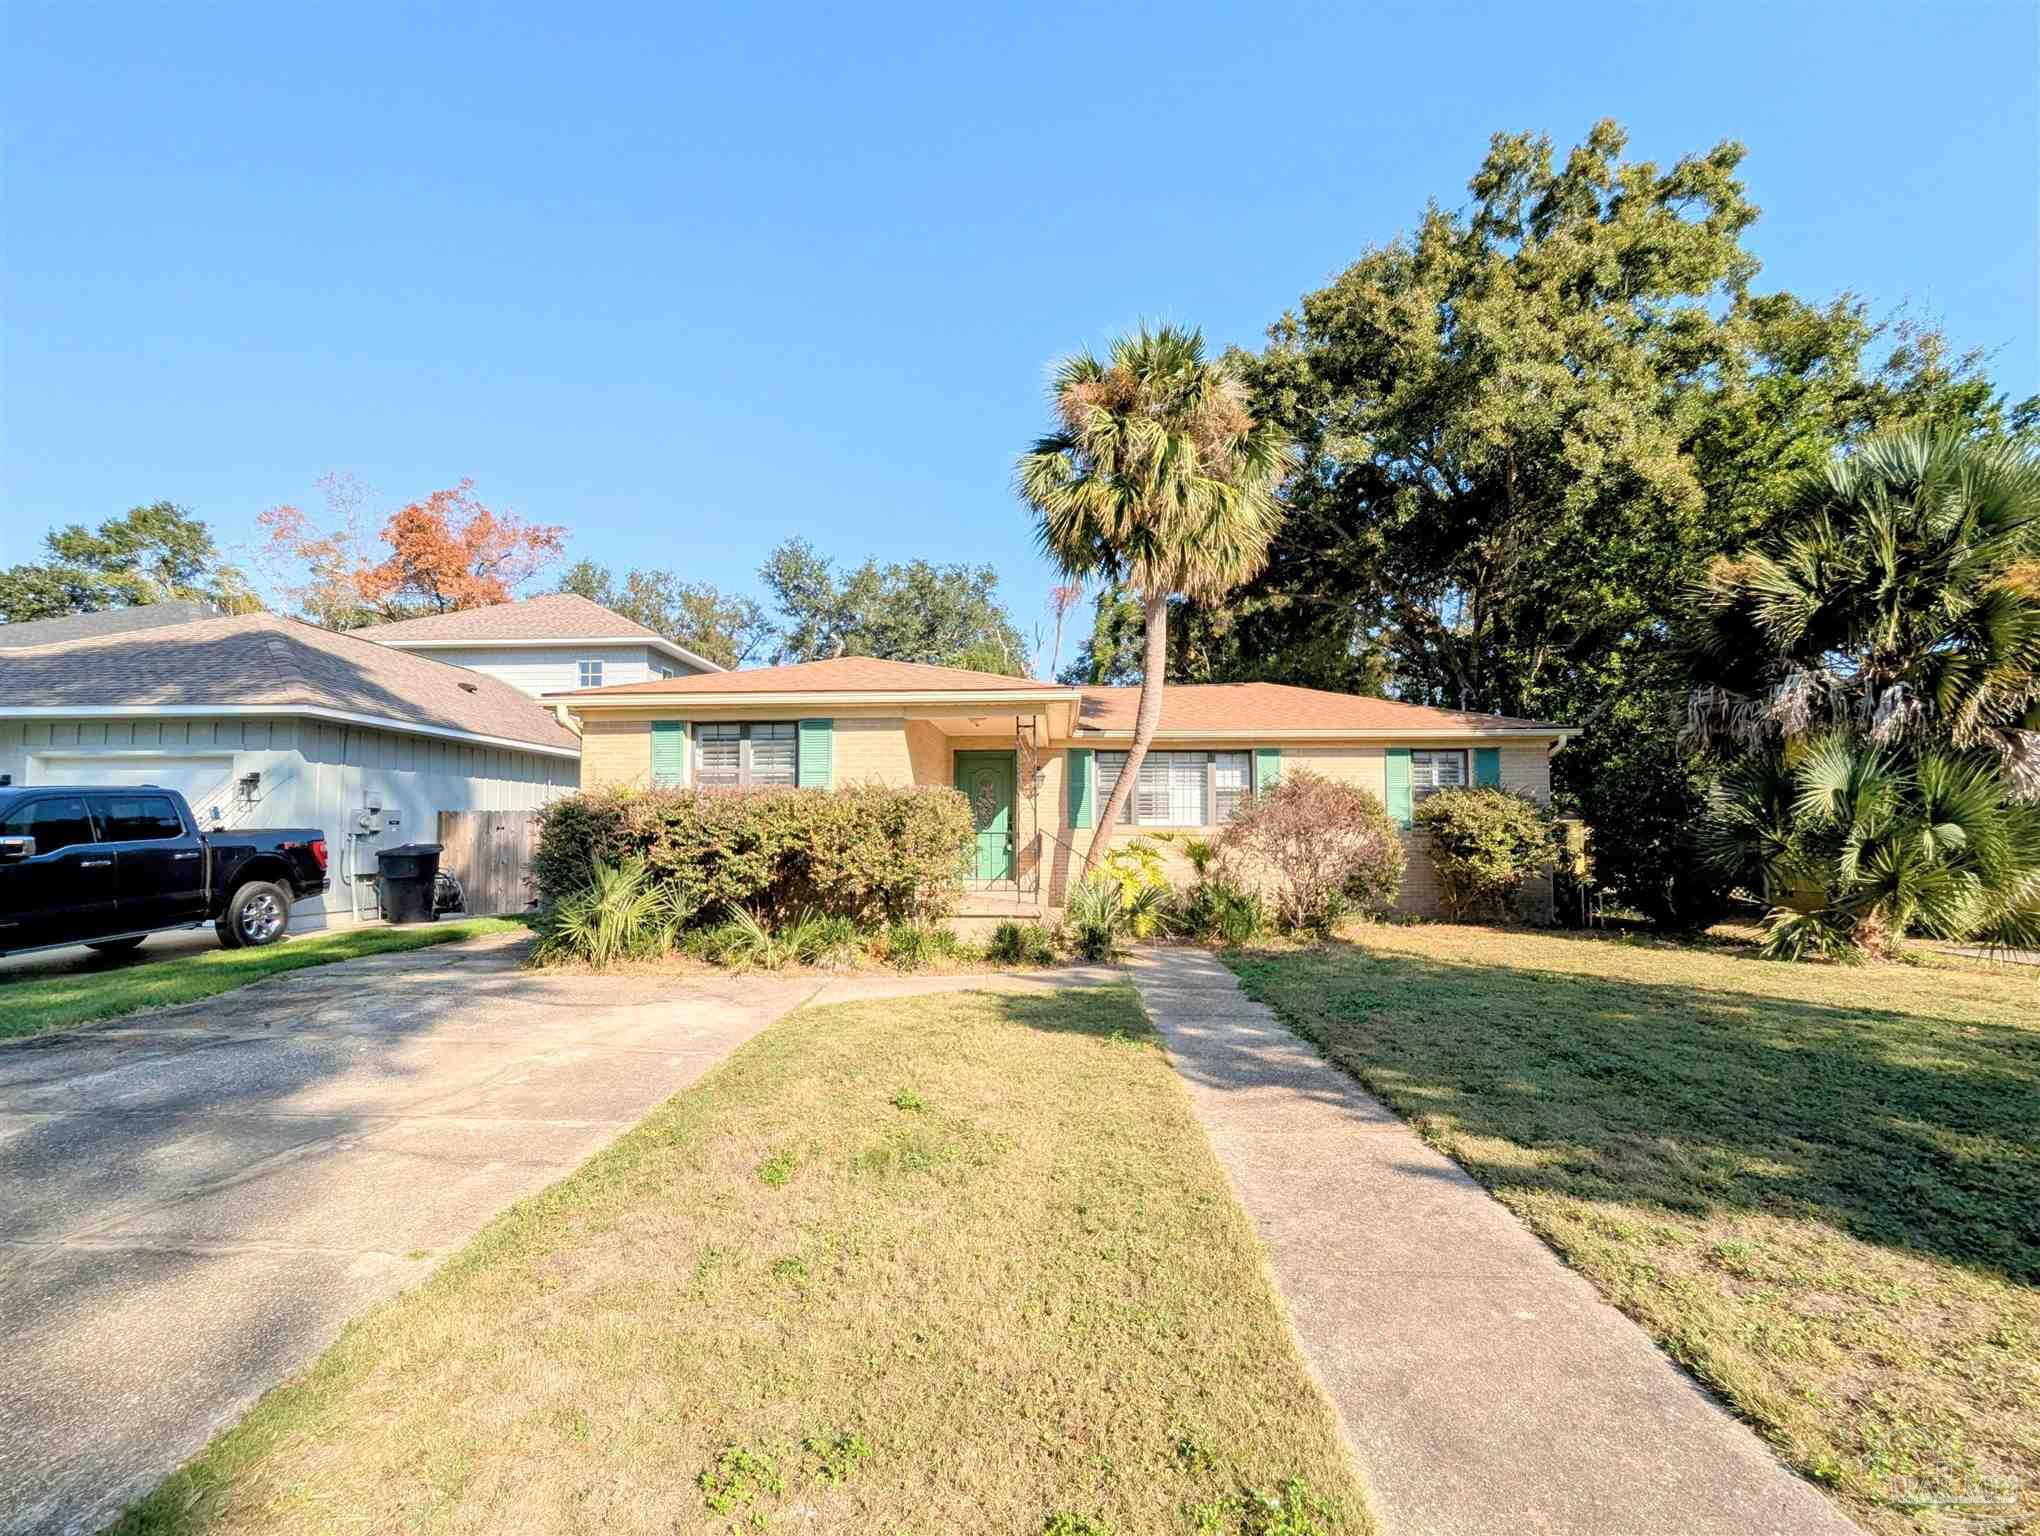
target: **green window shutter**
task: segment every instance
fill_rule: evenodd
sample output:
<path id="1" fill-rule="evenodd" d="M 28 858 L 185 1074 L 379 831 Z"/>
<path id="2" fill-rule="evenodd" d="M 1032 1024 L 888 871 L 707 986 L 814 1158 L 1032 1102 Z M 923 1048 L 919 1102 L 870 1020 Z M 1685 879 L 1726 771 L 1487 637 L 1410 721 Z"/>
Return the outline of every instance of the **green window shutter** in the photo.
<path id="1" fill-rule="evenodd" d="M 1256 793 L 1267 789 L 1279 782 L 1281 774 L 1281 748 L 1264 747 L 1255 749 L 1253 787 Z"/>
<path id="2" fill-rule="evenodd" d="M 1068 779 L 1067 796 L 1069 826 L 1074 829 L 1089 828 L 1093 822 L 1094 752 L 1090 749 L 1071 748 L 1066 751 Z"/>
<path id="3" fill-rule="evenodd" d="M 833 719 L 803 719 L 798 722 L 798 752 L 797 783 L 803 787 L 830 788 L 832 783 L 833 735 Z"/>
<path id="4" fill-rule="evenodd" d="M 688 741 L 688 726 L 684 721 L 654 721 L 651 730 L 651 776 L 654 787 L 679 787 L 684 783 Z"/>
<path id="5" fill-rule="evenodd" d="M 1499 787 L 1501 782 L 1500 773 L 1500 748 L 1479 748 L 1474 750 L 1474 780 L 1477 787 Z"/>
<path id="6" fill-rule="evenodd" d="M 1385 773 L 1386 806 L 1389 816 L 1405 829 L 1412 825 L 1412 798 L 1409 748 L 1391 748 L 1386 750 Z"/>

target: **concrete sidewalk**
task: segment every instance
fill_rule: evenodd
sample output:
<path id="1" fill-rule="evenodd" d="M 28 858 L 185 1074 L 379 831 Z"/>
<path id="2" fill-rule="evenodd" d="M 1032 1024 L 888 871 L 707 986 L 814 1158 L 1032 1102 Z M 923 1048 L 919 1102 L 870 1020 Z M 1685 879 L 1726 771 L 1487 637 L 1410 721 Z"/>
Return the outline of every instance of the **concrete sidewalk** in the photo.
<path id="1" fill-rule="evenodd" d="M 1151 949 L 1135 957 L 1132 974 L 1217 1152 L 1263 1240 L 1305 1354 L 1338 1408 L 1391 1536 L 1861 1536 L 1859 1529 L 1772 1453 L 1474 1181 L 1241 990 L 1230 970 L 1203 950 Z"/>

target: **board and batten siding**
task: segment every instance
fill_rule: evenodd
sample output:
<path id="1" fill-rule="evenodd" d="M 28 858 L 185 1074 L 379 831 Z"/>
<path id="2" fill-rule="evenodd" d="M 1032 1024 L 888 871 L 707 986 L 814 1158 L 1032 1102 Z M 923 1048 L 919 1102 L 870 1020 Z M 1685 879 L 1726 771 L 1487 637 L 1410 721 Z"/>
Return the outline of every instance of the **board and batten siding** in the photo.
<path id="1" fill-rule="evenodd" d="M 128 768 L 147 761 L 148 754 L 231 758 L 227 782 L 252 772 L 261 774 L 257 803 L 231 813 L 234 825 L 317 827 L 327 838 L 332 889 L 293 908 L 293 932 L 349 921 L 352 907 L 343 877 L 355 868 L 355 846 L 348 837 L 354 814 L 372 794 L 381 800 L 386 831 L 360 843 L 360 868 L 372 868 L 374 848 L 435 839 L 439 811 L 529 811 L 577 787 L 579 766 L 570 758 L 286 715 L 274 717 L 125 718 L 75 721 L 0 721 L 0 771 L 12 774 L 15 784 L 36 783 L 35 762 L 46 755 L 72 758 L 105 754 Z M 363 888 L 363 910 L 373 916 L 373 893 Z"/>
<path id="2" fill-rule="evenodd" d="M 698 670 L 644 645 L 614 644 L 589 646 L 531 647 L 483 647 L 479 646 L 405 647 L 408 653 L 481 672 L 533 696 L 580 688 L 579 663 L 585 660 L 603 662 L 603 686 L 647 681 L 662 675 L 690 675 Z"/>

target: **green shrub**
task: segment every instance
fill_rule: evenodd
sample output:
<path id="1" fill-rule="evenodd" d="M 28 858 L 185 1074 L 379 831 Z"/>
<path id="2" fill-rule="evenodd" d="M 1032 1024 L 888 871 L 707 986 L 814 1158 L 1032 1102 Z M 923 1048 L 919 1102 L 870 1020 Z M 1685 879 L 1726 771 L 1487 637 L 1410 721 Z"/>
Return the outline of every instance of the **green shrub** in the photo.
<path id="1" fill-rule="evenodd" d="M 1249 799 L 1242 806 L 1221 839 L 1222 852 L 1229 861 L 1269 876 L 1277 922 L 1286 929 L 1325 934 L 1348 912 L 1380 913 L 1394 907 L 1404 874 L 1405 857 L 1398 829 L 1377 797 L 1358 787 L 1298 769 Z"/>
<path id="2" fill-rule="evenodd" d="M 1264 897 L 1257 891 L 1217 873 L 1200 880 L 1186 898 L 1177 915 L 1178 928 L 1188 938 L 1236 947 L 1251 942 L 1266 933 L 1271 926 Z"/>
<path id="3" fill-rule="evenodd" d="M 889 965 L 904 971 L 918 970 L 939 962 L 968 957 L 976 952 L 943 923 L 908 923 L 894 926 L 883 937 L 884 958 Z"/>
<path id="4" fill-rule="evenodd" d="M 542 912 L 531 958 L 540 965 L 577 960 L 600 968 L 623 959 L 651 958 L 671 951 L 692 910 L 676 888 L 654 884 L 643 859 L 627 858 L 618 864 L 596 861 L 586 880 Z"/>
<path id="5" fill-rule="evenodd" d="M 1070 889 L 1065 908 L 1065 926 L 1073 948 L 1083 959 L 1094 962 L 1107 962 L 1116 958 L 1124 947 L 1123 938 L 1130 925 L 1121 886 L 1117 881 L 1094 872 Z"/>
<path id="6" fill-rule="evenodd" d="M 1442 904 L 1450 916 L 1501 918 L 1516 915 L 1524 882 L 1551 869 L 1556 860 L 1552 819 L 1533 799 L 1497 787 L 1440 790 L 1422 801 L 1415 813 L 1416 826 L 1430 835 L 1430 858 L 1439 883 Z"/>
<path id="7" fill-rule="evenodd" d="M 540 837 L 533 867 L 542 905 L 549 906 L 586 883 L 596 863 L 642 857 L 655 884 L 673 887 L 691 912 L 748 909 L 769 924 L 785 922 L 805 910 L 866 924 L 930 920 L 946 913 L 960 894 L 975 834 L 967 801 L 953 789 L 856 786 L 841 789 L 697 790 L 599 790 L 554 801 L 540 813 Z"/>
<path id="8" fill-rule="evenodd" d="M 993 961 L 1005 964 L 1047 965 L 1055 963 L 1057 956 L 1055 936 L 1049 928 L 1037 923 L 1021 923 L 1009 920 L 1000 923 L 995 929 L 987 947 L 987 957 Z"/>

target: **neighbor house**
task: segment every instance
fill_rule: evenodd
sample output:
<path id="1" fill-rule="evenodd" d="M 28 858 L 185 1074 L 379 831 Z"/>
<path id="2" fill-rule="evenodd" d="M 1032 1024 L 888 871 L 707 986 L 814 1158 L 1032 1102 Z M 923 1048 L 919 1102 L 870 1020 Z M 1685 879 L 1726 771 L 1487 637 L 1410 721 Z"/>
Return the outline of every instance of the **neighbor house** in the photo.
<path id="1" fill-rule="evenodd" d="M 586 598 L 570 593 L 560 593 L 360 628 L 349 633 L 389 647 L 481 672 L 533 696 L 560 690 L 627 684 L 723 670 L 715 663 Z"/>
<path id="2" fill-rule="evenodd" d="M 0 782 L 19 784 L 155 784 L 183 791 L 203 824 L 316 826 L 325 832 L 332 862 L 332 889 L 294 911 L 292 928 L 302 930 L 375 914 L 375 851 L 407 841 L 436 841 L 440 811 L 523 812 L 578 784 L 580 739 L 547 708 L 497 676 L 266 613 L 218 618 L 165 604 L 0 628 Z"/>
<path id="3" fill-rule="evenodd" d="M 746 671 L 706 673 L 548 694 L 580 724 L 583 786 L 916 785 L 955 786 L 970 798 L 979 832 L 967 915 L 1044 913 L 1061 905 L 1130 746 L 1139 688 L 1062 685 L 943 667 L 865 658 L 843 658 Z M 1268 683 L 1167 686 L 1162 720 L 1114 840 L 1146 835 L 1179 862 L 1188 837 L 1217 835 L 1242 797 L 1299 768 L 1358 785 L 1376 795 L 1407 830 L 1417 802 L 1446 786 L 1493 784 L 1548 800 L 1550 755 L 1570 734 L 1564 726 Z M 1412 856 L 1402 904 L 1413 913 L 1435 912 L 1437 896 L 1426 859 Z"/>

